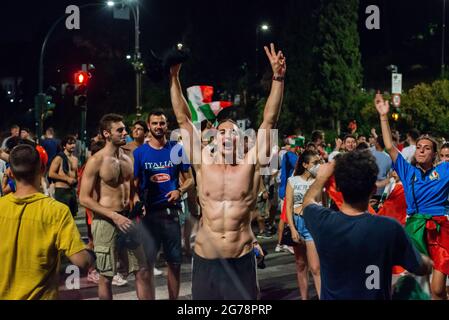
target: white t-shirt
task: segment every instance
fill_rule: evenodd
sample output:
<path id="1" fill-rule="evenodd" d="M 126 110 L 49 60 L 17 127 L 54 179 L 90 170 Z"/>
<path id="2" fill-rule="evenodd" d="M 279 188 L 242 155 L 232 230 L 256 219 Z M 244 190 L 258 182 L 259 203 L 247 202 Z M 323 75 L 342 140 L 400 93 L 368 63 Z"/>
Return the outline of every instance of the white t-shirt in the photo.
<path id="1" fill-rule="evenodd" d="M 304 197 L 307 191 L 311 185 L 316 180 L 314 179 L 305 180 L 300 176 L 293 176 L 289 178 L 288 177 L 288 182 L 291 187 L 292 187 L 293 191 L 293 202 L 294 208 L 300 207 L 303 203 Z"/>
<path id="2" fill-rule="evenodd" d="M 405 160 L 410 163 L 411 162 L 416 150 L 416 145 L 411 145 L 409 146 L 404 148 L 401 153 Z"/>

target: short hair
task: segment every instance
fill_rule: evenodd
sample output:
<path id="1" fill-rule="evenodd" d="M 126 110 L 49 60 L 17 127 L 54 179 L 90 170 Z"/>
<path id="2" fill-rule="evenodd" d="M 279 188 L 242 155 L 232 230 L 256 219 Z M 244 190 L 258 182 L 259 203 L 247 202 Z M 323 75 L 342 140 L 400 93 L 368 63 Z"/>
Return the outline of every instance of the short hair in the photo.
<path id="1" fill-rule="evenodd" d="M 25 131 L 29 133 L 32 131 L 28 128 L 27 127 L 23 127 L 22 129 L 21 127 L 21 131 Z"/>
<path id="2" fill-rule="evenodd" d="M 414 140 L 412 141 L 416 141 L 420 136 L 420 132 L 416 129 L 412 129 L 407 132 L 407 134 Z"/>
<path id="3" fill-rule="evenodd" d="M 46 130 L 46 132 L 48 132 L 52 135 L 54 135 L 54 129 L 52 127 L 48 127 Z"/>
<path id="4" fill-rule="evenodd" d="M 314 147 L 312 148 L 316 149 L 316 145 L 312 142 L 308 142 L 306 145 L 306 149 L 311 148 L 309 147 Z"/>
<path id="5" fill-rule="evenodd" d="M 356 142 L 357 140 L 355 136 L 351 134 L 346 134 L 348 135 L 345 135 L 343 139 L 343 143 L 345 143 L 348 138 L 351 138 L 355 140 Z"/>
<path id="6" fill-rule="evenodd" d="M 218 127 L 222 124 L 226 122 L 230 122 L 237 126 L 238 127 L 239 127 L 236 121 L 231 118 L 225 118 L 221 119 L 218 123 L 216 127 L 218 130 Z"/>
<path id="7" fill-rule="evenodd" d="M 357 145 L 355 150 L 359 150 L 360 151 L 369 149 L 370 146 L 369 145 L 367 142 L 361 142 Z"/>
<path id="8" fill-rule="evenodd" d="M 40 171 L 40 166 L 41 166 L 39 154 L 35 147 L 27 144 L 19 144 L 11 150 L 9 159 L 10 167 L 13 173 L 15 178 L 19 181 L 24 181 L 28 183 L 33 183 L 36 176 Z"/>
<path id="9" fill-rule="evenodd" d="M 145 134 L 149 132 L 148 126 L 146 122 L 145 124 L 145 121 L 141 120 L 138 120 L 134 122 L 133 126 L 138 125 L 142 126 L 144 130 L 144 132 Z"/>
<path id="10" fill-rule="evenodd" d="M 167 117 L 164 112 L 160 109 L 155 109 L 157 110 L 150 111 L 147 118 L 147 121 L 149 124 L 151 116 L 164 116 L 166 119 Z"/>
<path id="11" fill-rule="evenodd" d="M 20 127 L 16 124 L 14 124 L 10 126 L 10 130 L 13 129 L 20 129 Z"/>
<path id="12" fill-rule="evenodd" d="M 378 144 L 379 144 L 382 149 L 385 149 L 385 145 L 384 142 L 383 137 L 382 135 L 378 135 L 377 139 L 376 140 Z"/>
<path id="13" fill-rule="evenodd" d="M 27 139 L 23 139 L 17 136 L 18 137 L 13 137 L 9 138 L 6 142 L 6 148 L 10 151 L 15 147 L 18 145 L 22 145 L 24 144 L 29 145 L 33 147 L 37 146 L 36 145 L 34 141 Z"/>
<path id="14" fill-rule="evenodd" d="M 420 140 L 426 140 L 431 141 L 433 149 L 433 152 L 437 152 L 438 150 L 437 145 L 438 147 L 438 143 L 437 142 L 432 136 L 425 134 L 426 135 L 421 135 L 416 141 L 416 146 Z"/>
<path id="15" fill-rule="evenodd" d="M 311 141 L 314 142 L 318 140 L 319 139 L 323 139 L 324 135 L 324 132 L 321 130 L 314 130 L 311 135 Z"/>
<path id="16" fill-rule="evenodd" d="M 68 135 L 64 137 L 61 141 L 61 148 L 64 149 L 64 147 L 67 145 L 65 144 L 72 143 L 76 143 L 76 139 L 74 135 Z"/>
<path id="17" fill-rule="evenodd" d="M 102 149 L 105 145 L 105 141 L 101 139 L 101 140 L 96 141 L 92 141 L 90 147 L 91 155 L 93 155 Z"/>
<path id="18" fill-rule="evenodd" d="M 110 131 L 112 127 L 112 123 L 119 122 L 123 121 L 123 116 L 117 114 L 111 113 L 103 116 L 100 120 L 99 127 L 102 137 L 104 137 L 103 132 L 104 131 Z"/>
<path id="19" fill-rule="evenodd" d="M 375 187 L 379 170 L 374 156 L 366 150 L 360 151 L 355 151 L 346 153 L 336 159 L 334 174 L 337 188 L 342 194 L 345 202 L 349 204 L 367 203 Z"/>

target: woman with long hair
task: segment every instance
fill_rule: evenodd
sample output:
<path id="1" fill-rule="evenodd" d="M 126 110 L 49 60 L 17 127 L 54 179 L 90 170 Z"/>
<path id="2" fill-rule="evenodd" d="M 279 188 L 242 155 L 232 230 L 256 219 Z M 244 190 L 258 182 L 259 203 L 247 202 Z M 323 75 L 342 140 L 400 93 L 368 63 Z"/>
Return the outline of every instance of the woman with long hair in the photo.
<path id="1" fill-rule="evenodd" d="M 319 165 L 321 161 L 319 156 L 315 151 L 306 150 L 298 158 L 293 176 L 288 179 L 286 190 L 286 204 L 288 224 L 291 228 L 292 240 L 298 244 L 293 246 L 295 255 L 297 275 L 297 280 L 302 300 L 308 300 L 308 271 L 310 270 L 312 274 L 316 290 L 319 298 L 321 285 L 320 276 L 320 267 L 318 254 L 312 237 L 305 225 L 304 220 L 300 214 L 305 194 L 314 181 Z"/>

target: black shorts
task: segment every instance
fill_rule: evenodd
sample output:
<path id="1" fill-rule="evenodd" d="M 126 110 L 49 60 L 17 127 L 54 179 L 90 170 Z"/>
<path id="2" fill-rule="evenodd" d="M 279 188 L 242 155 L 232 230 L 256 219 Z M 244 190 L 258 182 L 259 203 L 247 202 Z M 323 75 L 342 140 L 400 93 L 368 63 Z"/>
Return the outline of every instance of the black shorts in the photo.
<path id="1" fill-rule="evenodd" d="M 257 267 L 255 254 L 252 250 L 251 252 L 239 258 L 221 259 L 206 259 L 199 256 L 194 253 L 192 267 L 192 300 L 257 300 L 259 291 L 256 270 Z"/>
<path id="2" fill-rule="evenodd" d="M 78 207 L 76 191 L 74 188 L 55 188 L 55 194 L 54 196 L 55 200 L 56 200 L 65 204 L 68 206 L 73 217 L 75 217 L 76 216 L 78 211 Z"/>

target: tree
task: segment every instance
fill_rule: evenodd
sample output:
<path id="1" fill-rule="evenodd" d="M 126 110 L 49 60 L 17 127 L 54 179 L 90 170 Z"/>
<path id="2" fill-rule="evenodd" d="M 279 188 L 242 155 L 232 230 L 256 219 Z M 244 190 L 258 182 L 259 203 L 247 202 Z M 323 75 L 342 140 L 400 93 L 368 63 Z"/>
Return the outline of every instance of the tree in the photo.
<path id="1" fill-rule="evenodd" d="M 340 120 L 353 118 L 358 111 L 355 104 L 356 98 L 361 92 L 362 73 L 361 58 L 359 50 L 359 37 L 357 28 L 359 0 L 322 0 L 318 28 L 318 43 L 314 50 L 318 64 L 317 77 L 313 92 L 314 115 L 321 115 L 322 120 L 332 119 L 331 124 L 334 129 L 340 131 Z"/>

